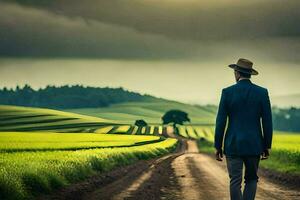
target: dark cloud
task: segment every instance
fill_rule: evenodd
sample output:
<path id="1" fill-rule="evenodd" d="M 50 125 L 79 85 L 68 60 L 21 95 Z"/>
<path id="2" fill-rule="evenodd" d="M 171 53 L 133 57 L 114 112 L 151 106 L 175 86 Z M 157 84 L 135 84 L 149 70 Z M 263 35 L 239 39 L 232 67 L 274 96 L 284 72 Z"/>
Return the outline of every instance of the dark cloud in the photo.
<path id="1" fill-rule="evenodd" d="M 281 60 L 295 62 L 300 62 L 297 54 L 300 50 L 300 28 L 298 24 L 300 17 L 298 10 L 300 6 L 300 0 L 270 0 L 260 1 L 216 0 L 208 1 L 188 0 L 184 1 L 172 0 L 89 0 L 0 0 L 0 56 L 61 57 L 86 57 L 109 58 L 136 59 L 193 59 L 208 60 L 222 57 L 233 58 L 243 56 L 256 58 Z"/>
<path id="2" fill-rule="evenodd" d="M 248 1 L 234 0 L 188 0 L 184 1 L 176 0 L 97 0 L 88 0 L 84 1 L 80 0 L 14 0 L 24 5 L 30 5 L 49 10 L 60 14 L 77 17 L 78 16 L 89 19 L 93 19 L 108 23 L 112 23 L 133 28 L 140 31 L 162 34 L 169 37 L 200 40 L 207 39 L 218 39 L 216 40 L 243 38 L 252 38 L 276 36 L 300 36 L 300 28 L 298 24 L 300 17 L 300 0 L 263 0 L 265 1 L 257 0 Z"/>
<path id="3" fill-rule="evenodd" d="M 129 58 L 172 58 L 183 57 L 187 55 L 188 49 L 194 46 L 191 42 L 174 41 L 163 36 L 142 33 L 130 28 L 100 22 L 93 20 L 87 20 L 81 17 L 69 18 L 63 15 L 59 15 L 43 10 L 33 8 L 23 7 L 13 4 L 8 4 L 0 3 L 0 45 L 0 54 L 4 56 L 63 56 L 80 57 Z"/>

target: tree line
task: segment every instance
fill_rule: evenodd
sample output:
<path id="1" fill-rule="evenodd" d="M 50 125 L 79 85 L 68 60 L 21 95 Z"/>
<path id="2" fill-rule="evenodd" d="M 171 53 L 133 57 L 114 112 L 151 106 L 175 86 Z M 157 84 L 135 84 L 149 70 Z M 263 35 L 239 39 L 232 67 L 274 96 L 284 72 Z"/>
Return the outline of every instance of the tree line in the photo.
<path id="1" fill-rule="evenodd" d="M 300 108 L 296 108 L 294 107 L 282 109 L 282 108 L 273 107 L 272 111 L 273 113 L 273 119 L 274 129 L 277 130 L 285 131 L 300 132 Z"/>
<path id="2" fill-rule="evenodd" d="M 56 87 L 58 86 L 51 86 L 49 85 L 44 88 L 41 88 L 35 91 L 30 85 L 26 85 L 23 87 L 16 86 L 18 87 L 10 89 L 5 87 L 0 90 L 0 104 L 7 105 L 27 106 L 34 107 L 54 108 L 61 109 L 80 108 L 101 107 L 105 107 L 115 103 L 153 100 L 157 98 L 149 95 L 144 95 L 126 90 L 121 87 L 117 88 L 112 88 L 106 87 L 102 88 L 98 87 L 85 87 L 81 85 L 75 85 L 71 86 L 67 85 Z"/>

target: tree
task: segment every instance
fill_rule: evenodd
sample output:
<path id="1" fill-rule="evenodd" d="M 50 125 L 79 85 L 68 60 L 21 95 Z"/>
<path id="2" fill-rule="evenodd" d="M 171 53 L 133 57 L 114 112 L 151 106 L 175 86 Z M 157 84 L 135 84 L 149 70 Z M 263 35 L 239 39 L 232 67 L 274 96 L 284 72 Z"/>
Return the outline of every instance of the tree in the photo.
<path id="1" fill-rule="evenodd" d="M 144 127 L 148 125 L 147 122 L 141 119 L 142 120 L 137 120 L 135 121 L 135 125 L 139 127 Z"/>
<path id="2" fill-rule="evenodd" d="M 143 127 L 145 127 L 149 124 L 145 123 L 147 122 L 145 121 L 141 119 L 142 120 L 137 120 L 135 121 L 135 125 L 138 126 L 137 134 L 141 134 L 142 132 Z"/>
<path id="3" fill-rule="evenodd" d="M 188 116 L 188 113 L 185 112 L 180 110 L 170 110 L 164 114 L 162 118 L 163 124 L 167 124 L 172 123 L 173 125 L 174 131 L 177 132 L 177 130 L 176 125 L 178 124 L 183 125 L 184 122 L 190 122 L 190 120 Z"/>

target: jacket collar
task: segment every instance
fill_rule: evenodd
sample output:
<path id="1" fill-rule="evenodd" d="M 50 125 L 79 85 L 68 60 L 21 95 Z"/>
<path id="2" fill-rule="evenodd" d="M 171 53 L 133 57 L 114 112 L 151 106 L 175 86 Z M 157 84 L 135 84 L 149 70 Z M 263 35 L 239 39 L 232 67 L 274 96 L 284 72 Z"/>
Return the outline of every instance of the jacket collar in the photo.
<path id="1" fill-rule="evenodd" d="M 240 80 L 236 83 L 239 84 L 247 84 L 252 83 L 250 79 L 243 79 L 241 80 Z"/>

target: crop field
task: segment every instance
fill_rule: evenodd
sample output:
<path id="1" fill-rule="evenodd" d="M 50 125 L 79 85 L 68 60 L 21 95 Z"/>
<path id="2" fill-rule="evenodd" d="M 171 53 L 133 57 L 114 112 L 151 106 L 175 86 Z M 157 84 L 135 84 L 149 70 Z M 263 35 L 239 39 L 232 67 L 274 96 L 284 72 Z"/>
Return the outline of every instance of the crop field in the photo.
<path id="1" fill-rule="evenodd" d="M 143 135 L 147 134 L 152 135 L 162 135 L 164 128 L 162 125 L 156 124 L 151 124 L 145 127 L 138 127 L 134 125 L 130 124 L 123 124 L 118 121 L 109 120 L 101 118 L 59 111 L 49 109 L 29 108 L 13 106 L 0 106 L 0 131 L 6 131 L 46 132 L 71 133 L 95 133 L 124 134 Z"/>
<path id="2" fill-rule="evenodd" d="M 48 109 L 32 108 L 12 106 L 0 106 L 0 131 L 48 131 L 61 132 L 59 131 L 68 132 L 82 132 L 88 129 L 106 126 L 112 124 L 117 124 L 117 122 L 100 118 L 94 117 L 71 113 Z"/>
<path id="3" fill-rule="evenodd" d="M 90 134 L 80 133 L 76 134 L 62 133 L 0 133 L 1 162 L 0 181 L 0 193 L 4 199 L 9 197 L 15 199 L 27 197 L 41 193 L 46 193 L 56 188 L 61 187 L 67 184 L 81 180 L 98 172 L 108 171 L 114 167 L 128 164 L 140 159 L 146 159 L 161 155 L 173 150 L 178 140 L 169 138 L 167 139 L 161 139 L 157 136 L 110 135 L 98 134 Z"/>
<path id="4" fill-rule="evenodd" d="M 194 106 L 177 102 L 169 101 L 160 101 L 156 102 L 154 101 L 152 102 L 135 102 L 123 103 L 115 104 L 105 108 L 92 108 L 74 109 L 66 110 L 66 111 L 103 118 L 107 119 L 116 120 L 123 123 L 131 124 L 137 119 L 143 119 L 149 123 L 157 124 L 161 123 L 161 118 L 166 111 L 173 109 L 179 109 L 183 110 L 188 113 L 194 124 L 214 124 L 215 120 L 216 107 L 204 106 Z"/>
<path id="5" fill-rule="evenodd" d="M 129 164 L 138 160 L 151 158 L 162 155 L 171 151 L 176 147 L 177 141 L 176 139 L 162 137 L 162 133 L 167 128 L 160 125 L 150 125 L 143 127 L 139 127 L 128 124 L 122 124 L 116 121 L 48 109 L 29 108 L 13 106 L 0 106 L 0 187 L 0 199 L 17 199 L 30 198 L 37 195 L 50 192 L 55 189 L 84 179 L 96 173 L 110 170 L 115 167 Z"/>
<path id="6" fill-rule="evenodd" d="M 157 123 L 149 124 L 144 127 L 139 127 L 132 125 L 134 121 L 129 124 L 124 123 L 124 119 L 120 121 L 88 116 L 84 115 L 47 109 L 28 108 L 13 106 L 0 106 L 0 131 L 7 131 L 46 132 L 69 133 L 91 133 L 114 134 L 150 135 L 161 135 L 166 132 L 167 127 Z M 192 139 L 196 139 L 205 137 L 209 140 L 213 140 L 212 134 L 213 130 L 213 127 L 208 125 L 191 125 L 187 126 L 178 126 L 179 135 Z M 139 115 L 146 115 L 152 113 L 153 117 L 162 114 L 159 106 L 154 103 L 143 103 L 138 110 L 145 110 Z M 125 103 L 112 108 L 110 112 L 119 112 L 122 108 L 122 112 L 129 112 L 126 114 L 137 114 L 138 112 L 133 110 L 133 105 L 128 103 L 129 107 L 125 109 Z M 201 111 L 204 113 L 210 113 L 210 111 Z M 122 116 L 125 113 L 118 113 Z M 97 109 L 92 109 L 96 112 L 97 112 Z M 156 109 L 153 111 L 149 110 L 151 109 Z M 141 116 L 135 116 L 136 117 L 143 117 Z"/>
<path id="7" fill-rule="evenodd" d="M 213 142 L 214 138 L 214 128 L 213 126 L 209 126 L 191 125 L 183 125 L 177 127 L 178 131 L 178 134 L 183 137 L 191 139 L 199 139 L 204 138 L 208 141 Z"/>
<path id="8" fill-rule="evenodd" d="M 37 151 L 73 150 L 88 149 L 96 148 L 119 147 L 123 147 L 136 146 L 158 142 L 163 140 L 161 137 L 157 136 L 120 135 L 104 134 L 100 134 L 84 133 L 86 134 L 70 133 L 66 134 L 60 133 L 41 133 L 11 132 L 2 132 L 0 135 L 0 152 Z"/>
<path id="9" fill-rule="evenodd" d="M 289 173 L 296 174 L 300 175 L 300 134 L 298 133 L 280 132 L 275 132 L 273 142 L 271 153 L 271 155 L 269 159 L 260 163 L 263 167 L 283 172 Z"/>

